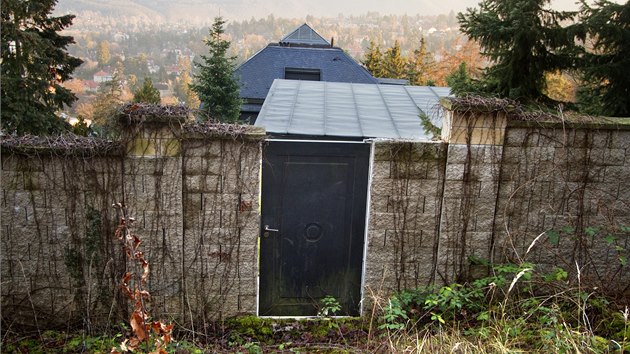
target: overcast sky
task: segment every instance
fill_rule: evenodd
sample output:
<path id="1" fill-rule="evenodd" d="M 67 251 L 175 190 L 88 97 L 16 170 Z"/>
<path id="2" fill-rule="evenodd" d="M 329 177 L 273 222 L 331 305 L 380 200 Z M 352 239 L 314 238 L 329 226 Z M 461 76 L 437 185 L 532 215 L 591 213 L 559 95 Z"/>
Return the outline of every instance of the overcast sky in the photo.
<path id="1" fill-rule="evenodd" d="M 360 15 L 369 12 L 378 12 L 382 15 L 390 14 L 427 15 L 447 14 L 452 10 L 456 12 L 462 12 L 471 7 L 477 7 L 480 0 L 307 0 L 177 0 L 134 0 L 135 4 L 147 6 L 149 17 L 152 10 L 162 11 L 163 15 L 169 16 L 169 12 L 177 8 L 179 13 L 185 13 L 188 20 L 201 19 L 221 15 L 230 20 L 248 19 L 252 17 L 262 18 L 272 14 L 277 17 L 305 19 L 308 14 L 318 17 L 335 17 L 340 14 L 347 15 Z M 551 8 L 558 10 L 574 10 L 578 8 L 576 0 L 551 0 Z M 73 4 L 79 5 L 92 2 L 96 3 L 107 4 L 108 0 L 59 0 L 58 5 L 68 5 L 72 11 Z M 616 2 L 624 2 L 627 0 L 612 0 Z"/>
<path id="2" fill-rule="evenodd" d="M 276 5 L 284 0 L 253 0 L 261 5 L 266 3 L 269 10 L 277 16 L 283 16 L 282 12 L 293 12 L 296 11 L 303 14 L 311 14 L 317 16 L 334 16 L 340 13 L 347 14 L 361 14 L 370 11 L 377 11 L 383 14 L 421 14 L 432 15 L 445 14 L 452 10 L 456 12 L 464 11 L 469 7 L 476 7 L 479 2 L 478 0 L 374 0 L 335 0 L 287 1 L 283 6 L 279 7 Z M 551 2 L 553 8 L 559 10 L 576 9 L 575 0 L 555 0 Z"/>

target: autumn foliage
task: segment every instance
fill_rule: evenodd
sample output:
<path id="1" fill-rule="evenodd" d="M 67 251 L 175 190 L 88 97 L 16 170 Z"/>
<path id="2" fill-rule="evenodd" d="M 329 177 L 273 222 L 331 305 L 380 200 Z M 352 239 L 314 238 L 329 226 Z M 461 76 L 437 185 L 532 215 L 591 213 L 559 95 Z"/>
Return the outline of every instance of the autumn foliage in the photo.
<path id="1" fill-rule="evenodd" d="M 115 233 L 116 238 L 121 241 L 128 263 L 128 269 L 123 276 L 121 282 L 121 290 L 124 296 L 130 300 L 133 305 L 133 311 L 129 320 L 132 331 L 131 337 L 127 338 L 117 347 L 112 348 L 111 353 L 116 354 L 127 352 L 134 352 L 144 348 L 145 352 L 158 354 L 167 353 L 166 348 L 172 339 L 173 324 L 166 324 L 160 321 L 152 321 L 147 310 L 147 304 L 150 300 L 150 294 L 146 289 L 147 280 L 149 276 L 149 262 L 145 259 L 144 254 L 139 248 L 141 241 L 137 235 L 131 233 L 130 228 L 134 221 L 134 217 L 129 217 L 127 207 L 120 202 L 113 205 L 121 214 L 120 223 Z M 138 273 L 141 273 L 140 279 L 136 278 Z"/>

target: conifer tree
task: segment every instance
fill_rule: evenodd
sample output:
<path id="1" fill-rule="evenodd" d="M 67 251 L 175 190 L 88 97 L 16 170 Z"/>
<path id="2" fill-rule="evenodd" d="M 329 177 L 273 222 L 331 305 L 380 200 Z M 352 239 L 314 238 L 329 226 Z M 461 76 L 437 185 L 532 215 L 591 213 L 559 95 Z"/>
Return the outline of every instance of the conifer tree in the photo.
<path id="1" fill-rule="evenodd" d="M 225 122 L 236 122 L 239 117 L 241 101 L 239 97 L 239 85 L 233 74 L 235 67 L 235 56 L 228 56 L 227 51 L 231 43 L 223 38 L 225 21 L 221 17 L 217 17 L 214 22 L 210 30 L 209 37 L 204 42 L 209 48 L 209 54 L 206 56 L 202 56 L 203 62 L 196 64 L 199 69 L 198 74 L 194 75 L 194 80 L 190 87 L 198 96 L 202 104 L 201 110 L 206 113 L 207 117 L 200 117 L 202 120 L 210 118 Z"/>
<path id="2" fill-rule="evenodd" d="M 374 41 L 370 41 L 370 44 L 367 50 L 363 63 L 368 71 L 375 77 L 384 77 L 383 68 L 383 56 L 381 52 L 380 48 Z"/>
<path id="3" fill-rule="evenodd" d="M 474 93 L 479 90 L 469 73 L 467 67 L 466 62 L 461 62 L 459 67 L 454 71 L 449 74 L 446 79 L 447 84 L 451 89 L 452 94 L 459 96 L 463 96 L 467 94 Z"/>
<path id="4" fill-rule="evenodd" d="M 117 118 L 117 111 L 124 102 L 123 96 L 122 77 L 121 72 L 116 70 L 113 75 L 112 80 L 102 83 L 95 99 L 94 110 L 92 117 L 94 134 L 104 137 L 115 138 L 120 134 Z"/>
<path id="5" fill-rule="evenodd" d="M 613 116 L 630 116 L 630 1 L 623 4 L 618 4 L 605 0 L 599 0 L 591 7 L 583 0 L 581 9 L 582 21 L 578 26 L 581 30 L 581 39 L 591 38 L 593 42 L 593 50 L 585 53 L 583 67 L 586 84 L 579 94 L 580 104 L 590 106 L 582 108 L 588 113 L 592 113 Z"/>
<path id="6" fill-rule="evenodd" d="M 145 77 L 142 87 L 137 91 L 134 94 L 133 102 L 141 102 L 146 103 L 157 104 L 161 103 L 160 92 L 153 86 L 151 78 Z"/>
<path id="7" fill-rule="evenodd" d="M 562 27 L 561 22 L 573 18 L 575 13 L 554 11 L 548 8 L 549 0 L 482 0 L 479 4 L 479 9 L 468 9 L 466 13 L 459 13 L 460 30 L 479 43 L 483 52 L 493 63 L 484 73 L 481 79 L 483 90 L 494 95 L 527 101 L 544 100 L 545 73 L 570 68 L 574 64 L 575 50 L 574 41 L 566 27 Z"/>
<path id="8" fill-rule="evenodd" d="M 420 47 L 414 51 L 412 56 L 408 61 L 407 78 L 411 85 L 426 85 L 430 82 L 429 75 L 433 65 L 433 61 L 430 54 L 427 50 L 424 37 L 421 37 L 420 43 Z"/>
<path id="9" fill-rule="evenodd" d="M 401 50 L 399 41 L 395 41 L 394 46 L 387 49 L 384 56 L 383 65 L 384 77 L 392 78 L 397 79 L 403 79 L 407 77 L 406 67 L 407 65 L 405 58 L 401 54 Z"/>
<path id="10" fill-rule="evenodd" d="M 75 15 L 67 15 L 56 17 L 50 16 L 57 2 L 56 0 L 34 0 L 30 1 L 10 0 L 3 0 L 1 11 L 1 51 L 2 62 L 0 79 L 2 128 L 9 133 L 26 134 L 46 134 L 55 133 L 67 128 L 67 124 L 57 116 L 57 111 L 72 104 L 77 98 L 72 92 L 61 85 L 64 81 L 69 80 L 74 69 L 83 62 L 67 53 L 67 46 L 75 41 L 72 36 L 63 36 L 58 33 L 72 24 Z"/>

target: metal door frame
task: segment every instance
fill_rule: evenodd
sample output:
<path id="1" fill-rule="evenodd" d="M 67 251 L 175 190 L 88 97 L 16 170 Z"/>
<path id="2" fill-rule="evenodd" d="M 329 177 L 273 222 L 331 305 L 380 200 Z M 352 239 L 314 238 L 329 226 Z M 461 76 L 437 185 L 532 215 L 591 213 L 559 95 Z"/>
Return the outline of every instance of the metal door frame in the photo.
<path id="1" fill-rule="evenodd" d="M 361 299 L 359 302 L 359 314 L 363 316 L 366 263 L 367 254 L 369 225 L 371 210 L 371 191 L 374 156 L 374 139 L 365 139 L 361 141 L 335 140 L 323 140 L 279 139 L 270 138 L 263 141 L 266 142 L 325 143 L 352 144 L 370 144 L 368 162 L 368 168 L 365 216 L 365 221 L 361 267 L 361 285 L 360 293 Z M 293 318 L 297 319 L 304 318 L 313 318 L 317 316 L 260 316 L 260 281 L 261 243 L 262 211 L 262 170 L 263 162 L 261 153 L 261 162 L 259 186 L 259 222 L 257 242 L 257 251 L 258 255 L 257 264 L 256 291 L 256 316 L 263 318 Z M 333 316 L 336 317 L 347 317 L 345 316 Z"/>

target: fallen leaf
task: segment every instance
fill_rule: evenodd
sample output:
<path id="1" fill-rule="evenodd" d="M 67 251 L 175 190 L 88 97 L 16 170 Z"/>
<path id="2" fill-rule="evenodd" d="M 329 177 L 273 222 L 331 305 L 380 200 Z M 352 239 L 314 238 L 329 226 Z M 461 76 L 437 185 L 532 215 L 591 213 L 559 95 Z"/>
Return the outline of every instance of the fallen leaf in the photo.
<path id="1" fill-rule="evenodd" d="M 132 314 L 130 321 L 131 326 L 133 331 L 136 336 L 140 341 L 144 341 L 148 336 L 144 322 L 143 315 L 138 311 L 134 311 Z"/>

